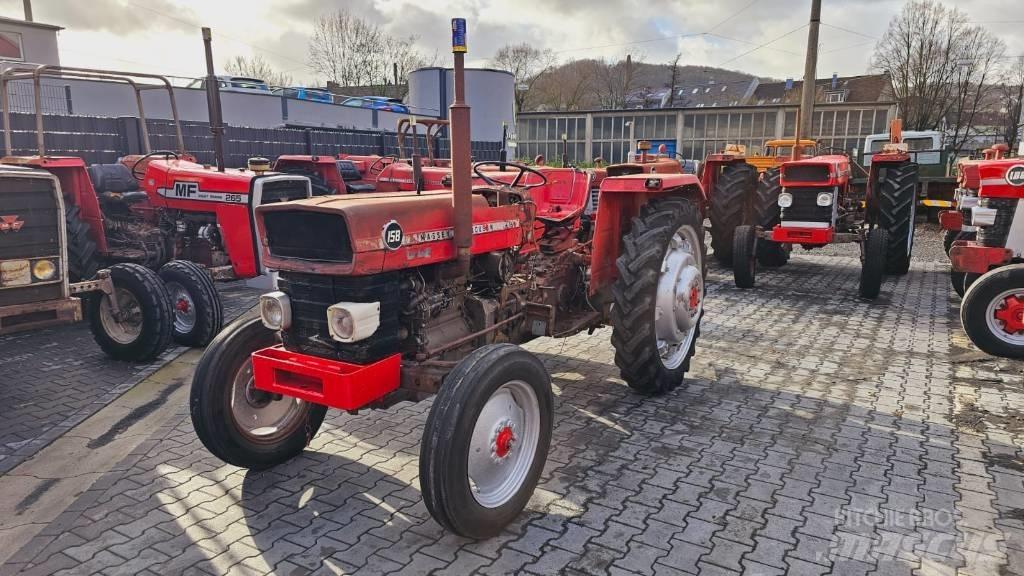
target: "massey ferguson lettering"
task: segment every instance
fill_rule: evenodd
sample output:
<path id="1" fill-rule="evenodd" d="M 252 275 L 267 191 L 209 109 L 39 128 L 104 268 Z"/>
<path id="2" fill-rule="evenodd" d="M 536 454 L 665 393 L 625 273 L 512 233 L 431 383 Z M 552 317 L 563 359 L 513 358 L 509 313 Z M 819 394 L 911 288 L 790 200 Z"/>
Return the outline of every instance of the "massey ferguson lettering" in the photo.
<path id="1" fill-rule="evenodd" d="M 246 195 L 234 193 L 205 191 L 200 189 L 198 182 L 180 181 L 175 181 L 172 188 L 162 188 L 158 189 L 158 193 L 165 198 L 200 201 L 244 204 L 246 201 Z"/>

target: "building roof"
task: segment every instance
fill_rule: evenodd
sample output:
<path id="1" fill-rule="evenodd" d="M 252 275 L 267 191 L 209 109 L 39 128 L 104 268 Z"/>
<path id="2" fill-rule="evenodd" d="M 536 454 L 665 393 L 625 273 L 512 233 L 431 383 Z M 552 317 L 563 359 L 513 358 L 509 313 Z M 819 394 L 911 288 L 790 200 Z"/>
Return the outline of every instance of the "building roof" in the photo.
<path id="1" fill-rule="evenodd" d="M 671 107 L 701 108 L 706 107 L 725 107 L 745 104 L 751 93 L 758 83 L 756 78 L 731 81 L 699 80 L 676 84 L 674 88 L 675 93 Z M 665 87 L 656 90 L 644 89 L 631 93 L 627 99 L 627 107 L 641 106 L 647 108 L 656 108 L 667 107 L 669 89 Z"/>
<path id="2" fill-rule="evenodd" d="M 815 83 L 816 93 L 815 102 L 826 102 L 826 95 L 830 92 L 843 92 L 843 102 L 856 103 L 878 102 L 892 100 L 891 80 L 888 74 L 835 77 L 835 89 L 832 88 L 833 78 L 817 79 Z M 757 87 L 748 103 L 761 105 L 770 104 L 796 104 L 800 101 L 803 82 L 799 79 L 780 82 L 763 82 Z"/>
<path id="3" fill-rule="evenodd" d="M 11 18 L 0 16 L 0 24 L 8 24 L 57 31 L 65 29 L 60 26 L 54 25 L 33 21 L 28 21 L 20 19 Z"/>

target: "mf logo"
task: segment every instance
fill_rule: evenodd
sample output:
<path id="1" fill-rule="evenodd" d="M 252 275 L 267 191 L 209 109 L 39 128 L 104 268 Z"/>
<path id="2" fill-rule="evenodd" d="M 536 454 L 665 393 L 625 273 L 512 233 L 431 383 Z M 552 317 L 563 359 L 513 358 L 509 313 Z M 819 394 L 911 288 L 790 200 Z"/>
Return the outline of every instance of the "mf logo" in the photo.
<path id="1" fill-rule="evenodd" d="M 390 250 L 396 250 L 401 247 L 403 240 L 403 230 L 397 221 L 393 220 L 386 224 L 382 232 L 382 237 L 385 247 Z"/>
<path id="2" fill-rule="evenodd" d="M 1008 184 L 1015 186 L 1024 186 L 1024 164 L 1018 164 L 1009 168 L 1005 178 Z"/>
<path id="3" fill-rule="evenodd" d="M 198 191 L 198 183 L 194 182 L 176 182 L 174 184 L 174 196 L 182 198 L 191 198 L 197 195 Z"/>
<path id="4" fill-rule="evenodd" d="M 0 216 L 0 232 L 17 232 L 23 227 L 24 223 L 17 215 L 9 215 L 7 216 Z"/>

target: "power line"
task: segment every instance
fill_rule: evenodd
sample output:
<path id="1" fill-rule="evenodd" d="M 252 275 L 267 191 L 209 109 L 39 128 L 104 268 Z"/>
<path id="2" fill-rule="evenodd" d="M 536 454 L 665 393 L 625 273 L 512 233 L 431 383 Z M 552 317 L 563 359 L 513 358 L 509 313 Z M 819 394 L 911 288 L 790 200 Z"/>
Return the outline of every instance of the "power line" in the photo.
<path id="1" fill-rule="evenodd" d="M 846 28 L 834 25 L 829 24 L 825 22 L 821 22 L 822 25 L 838 30 L 866 38 L 878 41 L 880 38 Z"/>
<path id="2" fill-rule="evenodd" d="M 707 32 L 709 33 L 711 32 L 738 16 L 758 2 L 760 0 L 753 0 L 742 8 L 717 24 L 711 27 Z"/>
<path id="3" fill-rule="evenodd" d="M 721 67 L 736 60 L 763 48 L 790 35 L 807 27 L 807 24 L 801 24 L 801 25 L 773 39 L 759 45 L 743 53 L 717 64 L 716 67 Z"/>

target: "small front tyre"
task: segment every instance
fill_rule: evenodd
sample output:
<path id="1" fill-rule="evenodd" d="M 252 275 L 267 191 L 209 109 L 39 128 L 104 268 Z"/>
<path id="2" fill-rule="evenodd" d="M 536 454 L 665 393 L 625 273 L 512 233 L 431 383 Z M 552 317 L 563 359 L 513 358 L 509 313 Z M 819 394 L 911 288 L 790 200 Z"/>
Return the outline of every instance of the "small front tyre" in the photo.
<path id="1" fill-rule="evenodd" d="M 997 268 L 981 276 L 968 287 L 964 295 L 960 310 L 961 321 L 966 334 L 977 347 L 988 354 L 1009 358 L 1024 358 L 1024 264 L 1015 264 Z"/>
<path id="2" fill-rule="evenodd" d="M 194 262 L 182 260 L 174 260 L 161 267 L 158 274 L 167 287 L 174 316 L 173 338 L 178 344 L 191 347 L 206 347 L 220 330 L 223 323 L 223 309 L 219 294 L 210 275 L 200 266 Z"/>
<path id="3" fill-rule="evenodd" d="M 733 269 L 735 285 L 740 288 L 751 288 L 755 286 L 758 240 L 756 234 L 756 230 L 753 226 L 745 225 L 737 228 L 734 235 L 733 254 Z"/>
<path id="4" fill-rule="evenodd" d="M 863 244 L 863 259 L 859 287 L 860 296 L 867 299 L 875 299 L 879 295 L 885 272 L 888 243 L 888 234 L 886 230 L 881 228 L 873 228 L 869 233 Z"/>
<path id="5" fill-rule="evenodd" d="M 138 264 L 124 263 L 109 267 L 109 273 L 114 287 L 113 294 L 98 292 L 87 296 L 87 308 L 91 331 L 96 342 L 105 353 L 114 359 L 141 362 L 150 361 L 164 352 L 170 343 L 173 320 L 168 292 L 156 273 Z"/>
<path id="6" fill-rule="evenodd" d="M 446 376 L 429 414 L 422 437 L 419 468 L 421 489 L 426 507 L 435 520 L 448 530 L 465 537 L 479 539 L 494 536 L 521 513 L 533 493 L 547 458 L 553 425 L 553 397 L 548 373 L 536 356 L 512 344 L 495 344 L 479 348 L 465 358 Z"/>
<path id="7" fill-rule="evenodd" d="M 226 463 L 249 469 L 265 469 L 284 462 L 301 453 L 318 431 L 326 414 L 326 407 L 290 397 L 283 397 L 259 390 L 254 387 L 251 356 L 253 352 L 279 343 L 276 334 L 264 326 L 259 318 L 241 318 L 228 326 L 214 339 L 200 360 L 193 379 L 190 396 L 190 414 L 197 436 L 209 451 Z"/>

